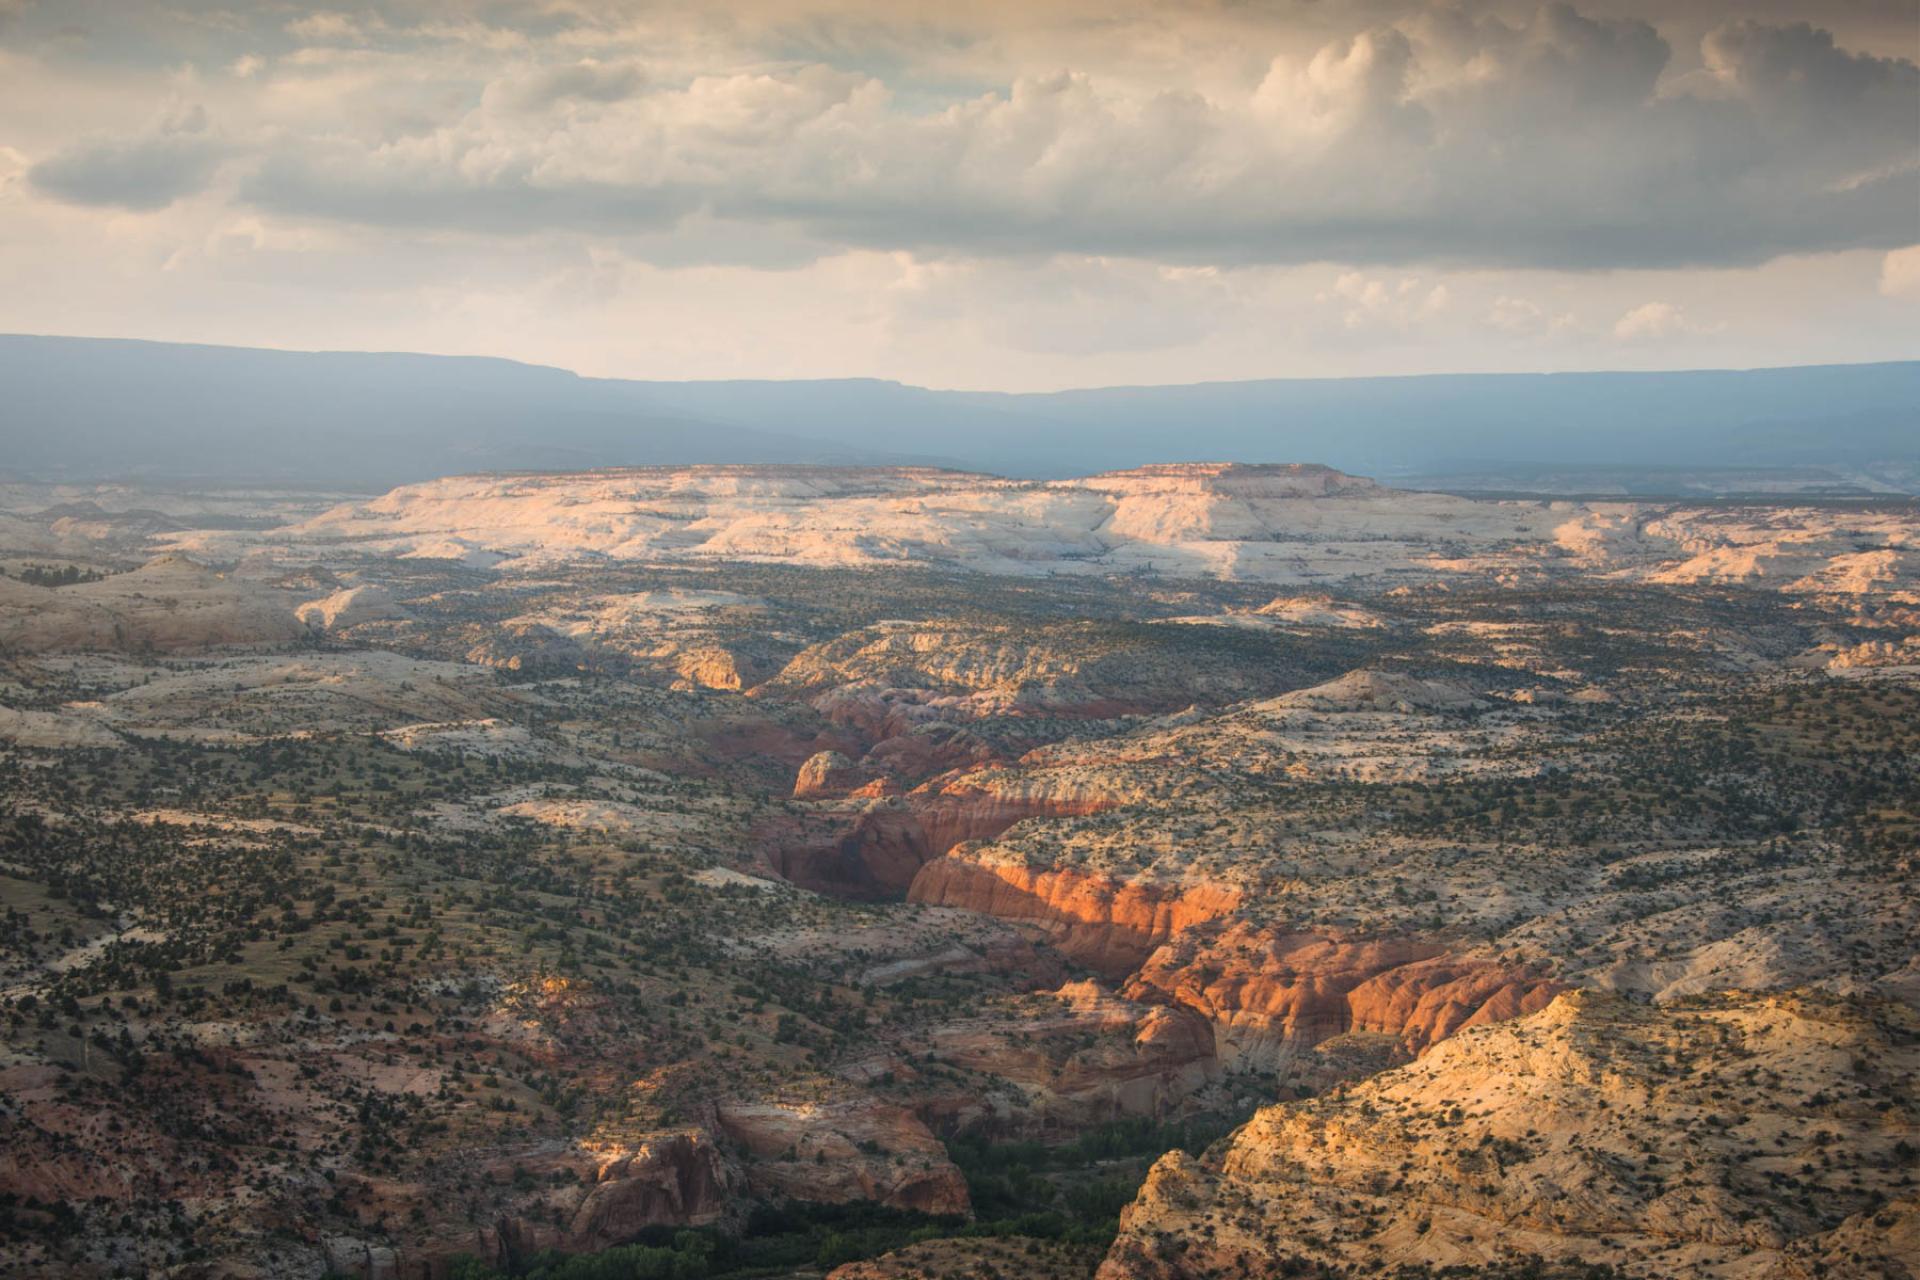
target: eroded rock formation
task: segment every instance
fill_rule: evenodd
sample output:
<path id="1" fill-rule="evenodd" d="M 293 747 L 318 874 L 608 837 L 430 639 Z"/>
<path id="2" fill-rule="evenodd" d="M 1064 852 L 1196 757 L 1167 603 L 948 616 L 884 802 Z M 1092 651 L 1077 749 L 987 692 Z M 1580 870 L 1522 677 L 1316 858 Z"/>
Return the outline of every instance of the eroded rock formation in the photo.
<path id="1" fill-rule="evenodd" d="M 1239 922 L 1220 930 L 1192 930 L 1154 951 L 1124 990 L 1133 999 L 1166 1001 L 1197 1012 L 1211 1023 L 1222 1063 L 1269 1070 L 1327 1040 L 1354 1031 L 1390 1036 L 1412 1055 L 1465 1028 L 1527 1014 L 1544 1007 L 1564 985 L 1527 971 L 1452 955 L 1442 943 L 1405 938 L 1345 939 L 1320 934 L 1275 931 Z"/>
<path id="2" fill-rule="evenodd" d="M 623 1146 L 603 1148 L 584 1147 L 557 1160 L 520 1167 L 537 1174 L 564 1168 L 576 1176 L 541 1193 L 533 1204 L 518 1206 L 519 1211 L 498 1221 L 481 1241 L 496 1262 L 548 1249 L 585 1253 L 634 1240 L 650 1226 L 707 1226 L 721 1220 L 740 1181 L 709 1134 L 694 1130 Z"/>
<path id="3" fill-rule="evenodd" d="M 1648 1277 L 1911 1276 L 1910 1154 L 1920 1115 L 1887 1092 L 1920 1068 L 1920 1025 L 1907 1007 L 1821 995 L 1721 996 L 1663 1010 L 1597 994 L 1568 992 L 1534 1015 L 1455 1035 L 1413 1064 L 1315 1099 L 1269 1107 L 1202 1159 L 1175 1152 L 1157 1162 L 1099 1273 L 1100 1280 L 1182 1280 L 1268 1277 L 1297 1264 L 1330 1264 L 1376 1275 L 1402 1265 L 1483 1267 L 1537 1255 L 1557 1262 L 1607 1264 Z M 1846 1072 L 1860 1085 L 1837 1093 L 1830 1083 Z"/>
<path id="4" fill-rule="evenodd" d="M 1060 951 L 1097 972 L 1118 979 L 1138 968 L 1156 948 L 1184 928 L 1231 913 L 1242 904 L 1240 890 L 1211 883 L 1167 884 L 1122 881 L 1068 867 L 1036 867 L 1009 861 L 990 861 L 961 848 L 924 866 L 915 876 L 908 894 L 911 901 L 963 908 L 1037 926 Z"/>
<path id="5" fill-rule="evenodd" d="M 911 1111 L 863 1098 L 828 1103 L 722 1102 L 715 1113 L 720 1131 L 745 1151 L 744 1175 L 749 1192 L 826 1204 L 862 1200 L 929 1214 L 966 1214 L 971 1210 L 965 1181 L 937 1138 Z"/>

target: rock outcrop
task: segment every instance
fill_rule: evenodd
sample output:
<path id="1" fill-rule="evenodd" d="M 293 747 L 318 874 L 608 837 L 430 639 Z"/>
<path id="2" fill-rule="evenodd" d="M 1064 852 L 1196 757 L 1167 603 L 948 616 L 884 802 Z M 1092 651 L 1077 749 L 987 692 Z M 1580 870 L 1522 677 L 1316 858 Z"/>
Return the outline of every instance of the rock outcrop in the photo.
<path id="1" fill-rule="evenodd" d="M 1216 705 L 1279 692 L 1298 683 L 1284 664 L 1248 664 L 1230 653 L 1159 628 L 1120 628 L 1082 619 L 1015 626 L 936 619 L 883 622 L 855 629 L 798 653 L 777 676 L 754 690 L 755 696 L 802 698 L 833 723 L 857 731 L 875 744 L 932 725 L 963 725 L 989 718 L 1092 720 L 1170 711 L 1197 703 Z"/>
<path id="2" fill-rule="evenodd" d="M 927 864 L 916 874 L 908 893 L 910 901 L 967 909 L 1039 927 L 1058 950 L 1097 972 L 1117 979 L 1132 973 L 1160 944 L 1192 925 L 1229 914 L 1242 904 L 1240 890 L 1212 883 L 1147 883 L 1122 881 L 1068 867 L 1042 867 L 983 858 L 975 851 L 960 849 Z"/>
<path id="3" fill-rule="evenodd" d="M 1007 575 L 1156 573 L 1318 587 L 1334 579 L 1392 580 L 1603 575 L 1672 583 L 1739 583 L 1806 594 L 1876 594 L 1912 588 L 1920 576 L 1910 513 L 1806 506 L 1497 500 L 1391 489 L 1320 466 L 1182 463 L 1039 483 L 933 469 L 764 466 L 639 467 L 574 473 L 458 476 L 407 486 L 275 530 L 158 532 L 154 541 L 230 560 L 266 543 L 290 545 L 308 561 L 348 547 L 355 555 L 452 560 L 474 568 L 588 559 L 657 563 L 774 562 L 832 568 L 927 563 Z"/>
<path id="4" fill-rule="evenodd" d="M 1448 682 L 1424 680 L 1404 673 L 1359 669 L 1322 685 L 1283 694 L 1260 705 L 1264 708 L 1307 710 L 1325 712 L 1357 712 L 1410 713 L 1471 710 L 1489 705 L 1469 690 Z"/>
<path id="5" fill-rule="evenodd" d="M 894 1208 L 936 1215 L 965 1215 L 971 1211 L 966 1182 L 932 1132 L 909 1110 L 861 1097 L 838 1102 L 792 1103 L 769 1101 L 732 1101 L 719 1104 L 716 1114 L 719 1130 L 745 1152 L 744 1175 L 749 1193 L 820 1203 L 871 1201 Z"/>
<path id="6" fill-rule="evenodd" d="M 844 794 L 862 784 L 865 779 L 852 761 L 838 751 L 826 750 L 811 755 L 801 766 L 796 776 L 793 791 L 794 799 L 808 799 Z"/>
<path id="7" fill-rule="evenodd" d="M 399 619 L 406 616 L 385 588 L 372 584 L 362 584 L 336 591 L 324 597 L 308 601 L 297 608 L 296 615 L 309 626 L 328 633 L 343 631 L 363 623 Z"/>
<path id="8" fill-rule="evenodd" d="M 646 1140 L 630 1147 L 585 1148 L 552 1164 L 572 1171 L 577 1178 L 540 1194 L 536 1212 L 522 1211 L 499 1220 L 485 1238 L 489 1253 L 497 1262 L 551 1248 L 566 1252 L 590 1252 L 631 1241 L 653 1226 L 708 1226 L 720 1220 L 738 1181 L 711 1137 L 697 1130 Z"/>
<path id="9" fill-rule="evenodd" d="M 1280 596 L 1254 610 L 1253 615 L 1287 625 L 1367 630 L 1383 628 L 1387 623 L 1379 614 L 1358 605 L 1339 601 L 1323 593 L 1294 596 Z"/>
<path id="10" fill-rule="evenodd" d="M 1166 1001 L 1194 1011 L 1211 1023 L 1222 1065 L 1271 1071 L 1324 1041 L 1356 1031 L 1391 1037 L 1411 1056 L 1464 1029 L 1534 1012 L 1548 1004 L 1564 985 L 1528 971 L 1450 955 L 1442 943 L 1405 938 L 1345 939 L 1321 934 L 1280 932 L 1238 922 L 1222 930 L 1191 930 L 1156 950 L 1125 986 L 1132 999 Z"/>
<path id="11" fill-rule="evenodd" d="M 556 673 L 586 668 L 592 665 L 590 657 L 578 640 L 542 623 L 511 621 L 495 628 L 464 655 L 466 662 L 533 674 Z"/>
<path id="12" fill-rule="evenodd" d="M 1308 1101 L 1271 1106 L 1205 1157 L 1163 1156 L 1122 1220 L 1122 1232 L 1099 1272 L 1100 1280 L 1262 1277 L 1320 1265 L 1379 1275 L 1401 1267 L 1482 1267 L 1540 1256 L 1557 1262 L 1616 1265 L 1630 1274 L 1657 1277 L 1911 1276 L 1911 1193 L 1911 1154 L 1920 1124 L 1909 1086 L 1920 1066 L 1920 1021 L 1904 1006 L 1815 995 L 1722 996 L 1664 1009 L 1572 991 L 1532 1016 L 1455 1035 L 1416 1063 Z"/>
<path id="13" fill-rule="evenodd" d="M 924 866 L 964 843 L 994 840 L 1019 823 L 1031 818 L 1082 816 L 1110 808 L 1116 799 L 1096 790 L 1057 787 L 1039 783 L 1015 772 L 988 769 L 964 771 L 938 778 L 909 793 L 862 802 L 855 807 L 822 815 L 812 828 L 778 844 L 773 856 L 774 870 L 800 886 L 845 897 L 888 897 L 908 892 Z M 816 755 L 804 766 L 795 786 L 817 794 L 832 791 L 832 777 L 851 781 L 851 762 L 839 763 Z"/>
<path id="14" fill-rule="evenodd" d="M 123 745 L 123 738 L 104 725 L 78 715 L 0 707 L 0 742 L 31 749 L 114 748 Z"/>

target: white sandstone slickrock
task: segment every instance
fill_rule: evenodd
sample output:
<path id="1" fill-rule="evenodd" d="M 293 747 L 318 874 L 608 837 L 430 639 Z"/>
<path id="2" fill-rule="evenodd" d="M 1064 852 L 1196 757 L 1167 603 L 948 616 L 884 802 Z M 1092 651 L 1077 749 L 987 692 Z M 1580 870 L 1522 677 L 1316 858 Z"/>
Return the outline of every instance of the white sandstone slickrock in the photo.
<path id="1" fill-rule="evenodd" d="M 383 587 L 371 584 L 363 584 L 344 588 L 329 595 L 300 605 L 296 612 L 301 621 L 317 629 L 329 632 L 339 631 L 367 622 L 402 618 L 406 616 Z"/>
<path id="2" fill-rule="evenodd" d="M 282 642 L 296 638 L 304 630 L 287 596 L 264 585 L 218 572 L 184 555 L 165 555 L 131 572 L 55 589 L 0 578 L 0 652 L 30 653 L 63 650 L 175 650 Z"/>
<path id="3" fill-rule="evenodd" d="M 1509 582 L 1581 573 L 1671 583 L 1743 584 L 1811 593 L 1861 593 L 1911 589 L 1920 578 L 1920 522 L 1897 510 L 1480 499 L 1392 489 L 1316 465 L 1187 463 L 1052 481 L 1022 481 L 928 468 L 712 466 L 454 477 L 398 488 L 377 499 L 347 503 L 279 530 L 159 532 L 155 542 L 197 554 L 232 558 L 261 550 L 340 561 L 384 557 L 446 559 L 474 568 L 521 573 L 572 560 L 699 563 L 726 560 L 841 567 L 923 562 L 1008 575 L 1138 572 L 1307 585 L 1354 579 L 1410 581 L 1479 574 Z M 1278 603 L 1254 615 L 1304 625 L 1369 626 L 1362 615 Z"/>

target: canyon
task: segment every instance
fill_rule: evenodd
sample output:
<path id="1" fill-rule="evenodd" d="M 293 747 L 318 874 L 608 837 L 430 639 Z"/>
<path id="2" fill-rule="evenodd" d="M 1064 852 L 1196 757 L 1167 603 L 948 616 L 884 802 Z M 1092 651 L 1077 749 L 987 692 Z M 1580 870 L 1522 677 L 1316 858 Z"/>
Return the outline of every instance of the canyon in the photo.
<path id="1" fill-rule="evenodd" d="M 2 1208 L 23 1275 L 488 1276 L 641 1249 L 699 1256 L 703 1275 L 770 1267 L 857 1280 L 992 1267 L 1108 1279 L 1265 1274 L 1561 1274 L 1910 1276 L 1919 945 L 1913 889 L 1920 792 L 1920 515 L 1904 500 L 1651 503 L 1408 493 L 1315 465 L 1183 464 L 1040 482 L 919 468 L 702 467 L 451 477 L 368 497 L 13 486 L 0 527 L 0 1098 Z"/>

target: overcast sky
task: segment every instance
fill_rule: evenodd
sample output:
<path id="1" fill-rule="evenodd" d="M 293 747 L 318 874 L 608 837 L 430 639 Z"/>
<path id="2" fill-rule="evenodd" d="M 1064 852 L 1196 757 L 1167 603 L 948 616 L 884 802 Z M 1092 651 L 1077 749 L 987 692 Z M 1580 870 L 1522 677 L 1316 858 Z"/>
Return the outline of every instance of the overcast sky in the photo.
<path id="1" fill-rule="evenodd" d="M 812 1 L 654 4 L 615 0 L 406 0 L 325 8 L 267 1 L 0 0 L 0 329 L 281 346 L 493 354 L 636 378 L 882 376 L 935 386 L 1017 389 L 1288 375 L 1756 365 L 1920 357 L 1920 0 L 1580 0 L 1580 4 L 1422 3 L 1417 0 Z"/>

